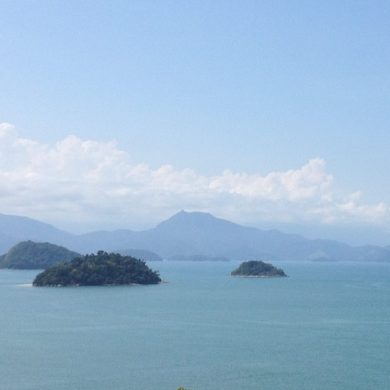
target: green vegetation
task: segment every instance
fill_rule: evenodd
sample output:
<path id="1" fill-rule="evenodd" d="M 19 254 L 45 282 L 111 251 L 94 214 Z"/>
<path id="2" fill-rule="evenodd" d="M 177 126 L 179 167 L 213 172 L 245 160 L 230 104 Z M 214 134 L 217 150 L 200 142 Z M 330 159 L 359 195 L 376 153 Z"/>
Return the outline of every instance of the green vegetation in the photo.
<path id="1" fill-rule="evenodd" d="M 283 270 L 279 268 L 277 268 L 271 264 L 260 261 L 247 261 L 242 263 L 237 269 L 231 272 L 231 275 L 235 276 L 270 277 L 285 277 L 287 276 Z"/>
<path id="2" fill-rule="evenodd" d="M 61 262 L 69 261 L 80 255 L 63 247 L 47 243 L 38 243 L 31 241 L 24 241 L 12 247 L 8 252 L 8 253 L 0 257 L 0 268 L 23 269 L 45 269 Z"/>
<path id="3" fill-rule="evenodd" d="M 87 286 L 110 285 L 147 284 L 156 284 L 161 282 L 158 272 L 153 271 L 142 261 L 129 256 L 122 256 L 118 254 L 99 251 L 98 253 L 75 258 L 71 262 L 59 264 L 37 275 L 33 283 L 34 286 Z"/>

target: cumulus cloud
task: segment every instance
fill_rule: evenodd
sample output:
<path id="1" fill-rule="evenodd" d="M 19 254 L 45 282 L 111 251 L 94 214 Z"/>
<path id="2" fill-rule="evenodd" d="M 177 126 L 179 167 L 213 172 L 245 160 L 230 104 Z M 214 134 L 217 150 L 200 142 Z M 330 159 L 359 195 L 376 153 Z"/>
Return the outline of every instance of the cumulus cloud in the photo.
<path id="1" fill-rule="evenodd" d="M 230 171 L 226 171 L 220 176 L 213 179 L 210 183 L 210 188 L 214 189 L 220 192 L 227 192 L 251 198 L 275 201 L 284 200 L 295 202 L 320 196 L 326 194 L 332 184 L 333 177 L 326 172 L 325 165 L 325 161 L 317 158 L 311 160 L 304 166 L 296 170 L 289 170 L 285 172 L 272 172 L 265 176 L 254 174 L 250 175 L 243 173 L 235 173 Z"/>
<path id="2" fill-rule="evenodd" d="M 334 177 L 327 171 L 325 161 L 319 158 L 312 159 L 301 167 L 281 172 L 272 172 L 266 175 L 235 172 L 227 170 L 216 176 L 205 176 L 191 169 L 179 170 L 169 164 L 153 169 L 145 163 L 131 164 L 128 153 L 120 149 L 116 142 L 100 142 L 92 140 L 84 140 L 72 135 L 52 145 L 20 137 L 10 124 L 4 123 L 0 125 L 0 192 L 1 212 L 26 215 L 58 223 L 66 223 L 80 221 L 80 225 L 113 226 L 133 226 L 156 222 L 180 209 L 208 211 L 237 221 L 254 223 L 264 220 L 299 222 L 309 221 L 329 223 L 346 222 L 360 222 L 375 223 L 388 222 L 390 213 L 389 205 L 382 203 L 369 205 L 362 202 L 360 192 L 342 195 L 334 187 Z"/>

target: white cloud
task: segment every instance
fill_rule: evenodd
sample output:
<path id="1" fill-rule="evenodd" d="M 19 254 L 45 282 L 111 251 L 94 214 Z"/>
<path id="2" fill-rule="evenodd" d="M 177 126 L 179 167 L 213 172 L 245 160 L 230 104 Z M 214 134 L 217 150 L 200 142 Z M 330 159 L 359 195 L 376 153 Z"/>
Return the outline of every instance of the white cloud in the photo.
<path id="1" fill-rule="evenodd" d="M 226 192 L 252 198 L 276 201 L 281 200 L 287 200 L 293 202 L 314 198 L 326 194 L 333 181 L 333 177 L 326 172 L 325 165 L 325 161 L 319 158 L 310 160 L 306 165 L 296 170 L 289 170 L 285 172 L 272 172 L 265 176 L 254 174 L 250 175 L 243 173 L 234 173 L 230 171 L 226 171 L 220 176 L 213 179 L 210 183 L 210 188 L 222 192 Z"/>
<path id="2" fill-rule="evenodd" d="M 340 222 L 379 223 L 389 222 L 390 208 L 386 203 L 380 203 L 371 205 L 362 203 L 360 192 L 341 195 L 334 187 L 333 176 L 327 172 L 325 161 L 319 158 L 312 159 L 302 167 L 281 172 L 272 172 L 266 175 L 227 171 L 215 176 L 202 175 L 191 169 L 179 170 L 168 164 L 152 170 L 146 163 L 131 165 L 128 153 L 121 150 L 115 142 L 100 142 L 69 136 L 53 145 L 49 145 L 20 137 L 9 123 L 0 124 L 0 191 L 1 213 L 20 214 L 64 224 L 79 221 L 81 225 L 114 226 L 135 226 L 157 221 L 181 209 L 188 209 L 208 211 L 242 222 L 254 223 L 263 220 L 336 223 Z"/>

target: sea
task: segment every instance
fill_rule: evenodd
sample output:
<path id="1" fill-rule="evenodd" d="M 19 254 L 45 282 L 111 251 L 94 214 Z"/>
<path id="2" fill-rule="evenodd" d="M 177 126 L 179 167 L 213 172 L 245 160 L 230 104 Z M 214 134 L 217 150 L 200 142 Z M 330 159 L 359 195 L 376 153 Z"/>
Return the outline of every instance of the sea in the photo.
<path id="1" fill-rule="evenodd" d="M 165 283 L 148 286 L 42 288 L 30 287 L 37 271 L 0 270 L 0 390 L 175 390 L 181 386 L 190 390 L 390 390 L 390 264 L 332 263 L 274 263 L 288 274 L 287 278 L 262 279 L 230 277 L 230 273 L 238 264 L 234 262 L 153 262 L 148 265 L 159 271 Z"/>

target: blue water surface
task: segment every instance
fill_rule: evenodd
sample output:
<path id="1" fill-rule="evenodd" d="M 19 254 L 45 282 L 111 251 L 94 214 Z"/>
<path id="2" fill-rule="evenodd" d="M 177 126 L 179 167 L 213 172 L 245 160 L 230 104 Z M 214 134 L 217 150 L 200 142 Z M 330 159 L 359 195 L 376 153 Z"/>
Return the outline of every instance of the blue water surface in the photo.
<path id="1" fill-rule="evenodd" d="M 228 275 L 237 263 L 155 262 L 150 266 L 159 270 L 166 283 L 152 286 L 52 288 L 35 288 L 25 285 L 33 281 L 36 271 L 0 270 L 0 390 L 176 390 L 180 385 L 192 390 L 390 390 L 390 264 L 347 264 L 281 263 L 289 278 L 263 279 L 234 278 Z"/>

